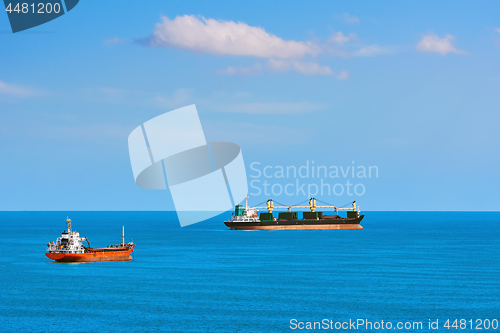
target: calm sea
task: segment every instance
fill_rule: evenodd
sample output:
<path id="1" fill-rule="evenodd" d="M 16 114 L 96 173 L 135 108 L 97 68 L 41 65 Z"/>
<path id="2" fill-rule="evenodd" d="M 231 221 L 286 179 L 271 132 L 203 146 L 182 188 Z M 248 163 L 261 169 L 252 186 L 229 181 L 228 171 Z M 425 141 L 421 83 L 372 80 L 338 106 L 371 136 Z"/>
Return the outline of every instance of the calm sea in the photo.
<path id="1" fill-rule="evenodd" d="M 33 332 L 156 332 L 273 332 L 292 331 L 290 320 L 301 322 L 330 320 L 334 323 L 362 319 L 372 322 L 423 322 L 423 329 L 392 329 L 393 332 L 428 332 L 428 321 L 439 320 L 439 332 L 470 332 L 478 330 L 443 328 L 446 319 L 473 319 L 476 328 L 476 319 L 500 320 L 500 213 L 438 212 L 367 212 L 362 224 L 365 229 L 356 231 L 230 231 L 221 222 L 231 214 L 181 229 L 173 212 L 0 212 L 0 332 L 22 331 Z M 132 238 L 137 245 L 131 262 L 64 264 L 51 262 L 43 255 L 47 242 L 56 239 L 64 229 L 67 214 L 73 221 L 73 229 L 88 237 L 94 247 L 121 242 L 121 225 L 125 226 L 126 242 Z M 360 327 L 359 331 L 381 332 L 386 330 Z"/>

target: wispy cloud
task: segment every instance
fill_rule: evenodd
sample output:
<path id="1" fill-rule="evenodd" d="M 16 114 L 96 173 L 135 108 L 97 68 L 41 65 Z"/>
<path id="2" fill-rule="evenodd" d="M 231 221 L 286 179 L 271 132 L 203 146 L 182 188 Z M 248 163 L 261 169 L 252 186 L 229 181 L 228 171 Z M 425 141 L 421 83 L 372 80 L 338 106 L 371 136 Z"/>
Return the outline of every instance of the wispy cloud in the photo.
<path id="1" fill-rule="evenodd" d="M 349 41 L 357 38 L 357 35 L 353 33 L 350 33 L 348 36 L 344 35 L 342 31 L 338 31 L 340 32 L 335 32 L 327 39 L 327 43 L 332 43 L 341 45 Z"/>
<path id="2" fill-rule="evenodd" d="M 262 67 L 260 64 L 256 64 L 253 66 L 248 67 L 236 66 L 230 66 L 224 69 L 217 70 L 216 72 L 217 74 L 226 75 L 236 75 L 234 74 L 243 75 L 255 75 L 262 74 Z"/>
<path id="3" fill-rule="evenodd" d="M 443 38 L 439 38 L 436 34 L 430 34 L 428 35 L 424 35 L 420 41 L 416 46 L 415 49 L 420 52 L 425 53 L 437 53 L 443 55 L 443 56 L 449 53 L 462 54 L 468 54 L 465 50 L 458 49 L 453 45 L 454 37 L 451 35 L 447 35 Z"/>
<path id="4" fill-rule="evenodd" d="M 493 30 L 497 31 L 496 32 L 500 33 L 500 28 L 497 28 Z"/>
<path id="5" fill-rule="evenodd" d="M 105 45 L 120 44 L 124 43 L 128 40 L 121 38 L 116 37 L 106 40 L 104 40 L 104 43 Z"/>
<path id="6" fill-rule="evenodd" d="M 136 106 L 140 109 L 145 107 L 149 108 L 153 107 L 171 110 L 187 105 L 192 104 L 203 105 L 204 109 L 214 112 L 258 114 L 298 114 L 318 111 L 325 109 L 328 105 L 306 102 L 307 101 L 295 102 L 250 102 L 256 98 L 253 94 L 247 91 L 232 91 L 217 90 L 207 95 L 197 95 L 194 89 L 180 89 L 176 90 L 171 93 L 162 93 L 147 91 L 142 91 L 124 90 L 117 88 L 111 88 L 102 88 L 92 89 L 92 97 L 104 96 L 106 102 L 119 103 Z M 339 74 L 339 79 L 344 79 L 348 76 L 347 72 L 341 71 Z"/>
<path id="7" fill-rule="evenodd" d="M 277 146 L 284 147 L 292 146 L 296 148 L 297 146 L 301 145 L 305 146 L 317 140 L 318 132 L 313 131 L 303 132 L 300 123 L 283 125 L 278 122 L 265 123 L 259 122 L 246 122 L 241 119 L 235 120 L 224 119 L 218 120 L 213 120 L 207 119 L 203 125 L 206 136 L 211 141 L 223 141 L 244 143 L 245 147 L 254 146 L 260 148 L 269 144 L 269 133 L 273 133 L 273 144 Z M 300 136 L 295 135 L 297 132 L 301 132 Z M 224 127 L 224 131 L 219 130 Z"/>
<path id="8" fill-rule="evenodd" d="M 186 105 L 191 104 L 193 97 L 192 91 L 188 89 L 179 89 L 169 96 L 161 95 L 155 96 L 153 100 L 155 105 L 160 108 L 171 108 L 169 109 L 180 107 Z"/>
<path id="9" fill-rule="evenodd" d="M 96 89 L 98 90 L 97 91 L 105 96 L 110 99 L 119 98 L 123 97 L 125 95 L 130 93 L 126 90 L 109 87 L 100 87 Z"/>
<path id="10" fill-rule="evenodd" d="M 400 48 L 392 46 L 380 46 L 376 44 L 371 44 L 373 45 L 364 46 L 351 54 L 355 57 L 370 57 L 382 55 L 388 55 L 393 54 L 399 51 L 401 49 Z"/>
<path id="11" fill-rule="evenodd" d="M 110 87 L 93 87 L 82 89 L 80 95 L 93 102 L 106 103 L 121 105 L 133 106 L 139 108 L 149 108 L 172 109 L 194 103 L 194 89 L 179 89 L 171 91 L 163 91 L 161 90 L 153 91 L 145 89 L 129 89 Z"/>
<path id="12" fill-rule="evenodd" d="M 154 31 L 150 37 L 139 41 L 146 45 L 156 47 L 170 47 L 184 49 L 195 52 L 225 55 L 250 56 L 265 58 L 297 58 L 306 55 L 316 55 L 322 50 L 311 42 L 299 42 L 292 40 L 285 40 L 267 32 L 263 28 L 252 26 L 242 22 L 227 21 L 201 18 L 185 15 L 171 19 L 164 16 L 161 23 L 157 23 Z"/>
<path id="13" fill-rule="evenodd" d="M 343 70 L 337 75 L 337 77 L 339 80 L 343 80 L 348 79 L 349 75 L 349 73 L 347 71 Z"/>
<path id="14" fill-rule="evenodd" d="M 293 60 L 283 59 L 269 59 L 265 68 L 270 71 L 279 72 L 294 71 L 306 75 L 328 75 L 337 77 L 336 73 L 328 66 L 324 66 L 312 61 Z M 264 69 L 260 64 L 256 64 L 249 67 L 238 67 L 230 66 L 224 69 L 218 70 L 216 74 L 227 75 L 258 75 L 264 73 Z M 341 71 L 342 75 L 337 78 L 342 79 L 346 79 L 349 75 L 345 76 L 346 71 Z"/>
<path id="15" fill-rule="evenodd" d="M 44 132 L 50 132 L 49 136 L 56 137 L 63 137 L 84 138 L 90 140 L 98 140 L 103 138 L 108 139 L 122 140 L 130 135 L 130 128 L 126 127 L 121 124 L 88 124 L 84 125 L 64 126 L 49 126 L 49 131 L 45 130 Z"/>
<path id="16" fill-rule="evenodd" d="M 292 61 L 277 59 L 269 59 L 268 64 L 268 68 L 274 71 L 286 71 L 293 70 L 306 75 L 336 75 L 328 66 L 322 66 L 314 62 L 304 61 Z"/>
<path id="17" fill-rule="evenodd" d="M 350 16 L 350 15 L 346 13 L 342 14 L 344 15 L 344 21 L 347 23 L 353 24 L 354 23 L 358 23 L 360 22 L 359 18 L 358 18 L 354 16 Z"/>
<path id="18" fill-rule="evenodd" d="M 245 103 L 229 105 L 218 106 L 217 110 L 221 112 L 243 113 L 254 114 L 296 114 L 307 113 L 317 111 L 325 108 L 325 105 L 316 104 L 305 102 L 298 102 L 296 103 Z"/>
<path id="19" fill-rule="evenodd" d="M 33 89 L 29 88 L 19 85 L 11 84 L 1 81 L 0 82 L 0 95 L 2 95 L 21 98 L 29 97 L 33 97 L 34 96 L 39 95 L 40 92 Z"/>

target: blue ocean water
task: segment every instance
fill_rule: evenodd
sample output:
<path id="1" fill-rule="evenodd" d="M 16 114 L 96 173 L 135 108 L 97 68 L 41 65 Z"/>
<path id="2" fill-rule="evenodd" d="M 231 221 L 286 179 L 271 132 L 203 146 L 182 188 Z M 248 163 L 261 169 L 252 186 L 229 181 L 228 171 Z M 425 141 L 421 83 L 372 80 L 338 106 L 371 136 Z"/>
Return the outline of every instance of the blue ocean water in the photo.
<path id="1" fill-rule="evenodd" d="M 56 239 L 65 228 L 66 212 L 0 212 L 0 332 L 110 332 L 114 331 L 149 332 L 275 332 L 292 331 L 290 320 L 317 322 L 327 319 L 336 322 L 363 319 L 374 322 L 423 322 L 423 329 L 392 329 L 393 332 L 428 332 L 428 321 L 439 320 L 439 331 L 477 331 L 442 327 L 447 319 L 500 319 L 500 213 L 478 212 L 367 212 L 362 224 L 365 229 L 353 231 L 230 231 L 223 224 L 224 216 L 180 229 L 173 212 L 70 212 L 74 230 L 89 238 L 94 247 L 121 242 L 121 226 L 125 225 L 126 241 L 132 238 L 137 245 L 131 262 L 65 264 L 52 262 L 44 256 L 46 242 Z M 362 328 L 358 331 L 386 331 Z"/>

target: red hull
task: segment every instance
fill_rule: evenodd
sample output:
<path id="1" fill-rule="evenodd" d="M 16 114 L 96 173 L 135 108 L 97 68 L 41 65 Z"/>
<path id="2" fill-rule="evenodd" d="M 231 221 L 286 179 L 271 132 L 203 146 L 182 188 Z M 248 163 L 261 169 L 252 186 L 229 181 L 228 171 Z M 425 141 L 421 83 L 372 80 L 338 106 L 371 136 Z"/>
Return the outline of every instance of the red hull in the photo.
<path id="1" fill-rule="evenodd" d="M 132 252 L 135 245 L 132 245 L 132 247 L 125 249 L 112 249 L 106 248 L 98 249 L 100 248 L 92 249 L 85 253 L 44 253 L 48 258 L 54 260 L 58 262 L 95 262 L 118 261 L 128 261 L 132 260 L 131 252 Z"/>

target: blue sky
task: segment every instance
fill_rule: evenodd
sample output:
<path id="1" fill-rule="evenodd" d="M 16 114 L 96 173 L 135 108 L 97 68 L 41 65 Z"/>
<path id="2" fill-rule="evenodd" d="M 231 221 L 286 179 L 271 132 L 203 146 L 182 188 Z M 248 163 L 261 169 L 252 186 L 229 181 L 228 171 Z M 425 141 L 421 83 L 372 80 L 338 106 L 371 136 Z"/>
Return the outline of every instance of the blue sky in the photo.
<path id="1" fill-rule="evenodd" d="M 488 1 L 479 6 L 469 2 L 437 3 L 428 1 L 410 2 L 248 2 L 82 1 L 71 12 L 47 24 L 12 35 L 6 14 L 0 16 L 0 174 L 0 210 L 170 210 L 174 208 L 168 191 L 144 190 L 134 184 L 127 148 L 127 135 L 138 125 L 162 113 L 193 103 L 197 105 L 207 141 L 226 141 L 240 144 L 249 175 L 256 175 L 248 166 L 255 161 L 262 166 L 297 166 L 314 161 L 315 165 L 336 166 L 378 166 L 379 178 L 350 180 L 366 187 L 363 196 L 315 196 L 338 205 L 357 199 L 363 210 L 499 210 L 499 163 L 500 41 L 499 2 Z M 260 194 L 250 198 L 254 204 L 272 197 L 289 205 L 308 198 Z M 294 180 L 272 178 L 271 182 L 284 186 Z M 327 179 L 331 183 L 345 183 L 346 179 Z"/>

